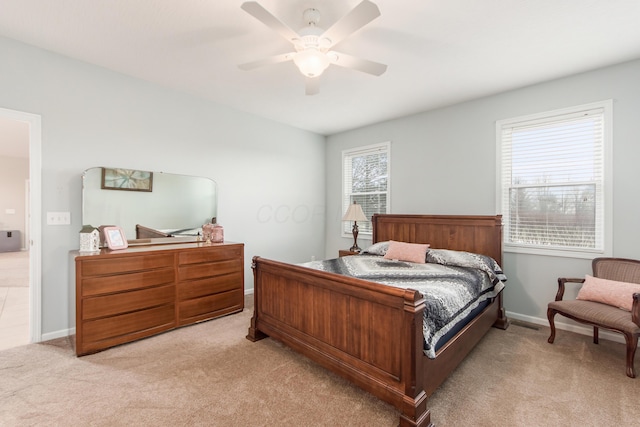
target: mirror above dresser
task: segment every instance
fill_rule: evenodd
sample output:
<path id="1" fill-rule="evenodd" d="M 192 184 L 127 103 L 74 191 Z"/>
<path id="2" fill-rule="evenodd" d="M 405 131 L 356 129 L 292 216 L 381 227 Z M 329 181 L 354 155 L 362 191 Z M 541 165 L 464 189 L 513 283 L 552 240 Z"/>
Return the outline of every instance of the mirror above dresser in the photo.
<path id="1" fill-rule="evenodd" d="M 142 243 L 161 243 L 173 238 L 182 241 L 195 240 L 203 225 L 217 216 L 217 184 L 209 178 L 160 172 L 135 171 L 128 169 L 95 167 L 85 170 L 82 176 L 82 224 L 97 227 L 104 225 L 115 225 L 122 228 L 128 241 L 135 244 L 137 239 Z"/>

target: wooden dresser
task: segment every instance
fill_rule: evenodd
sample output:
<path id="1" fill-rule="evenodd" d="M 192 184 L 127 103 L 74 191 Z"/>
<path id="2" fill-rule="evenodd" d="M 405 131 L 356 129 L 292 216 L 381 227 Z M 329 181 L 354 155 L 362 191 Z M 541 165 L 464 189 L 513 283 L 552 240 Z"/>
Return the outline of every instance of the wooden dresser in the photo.
<path id="1" fill-rule="evenodd" d="M 104 249 L 98 254 L 71 253 L 75 260 L 75 318 L 76 324 L 75 347 L 77 356 L 93 353 L 117 345 L 153 335 L 161 332 L 243 310 L 244 306 L 244 244 L 227 242 L 218 244 L 186 243 L 131 247 L 125 250 L 111 251 Z"/>

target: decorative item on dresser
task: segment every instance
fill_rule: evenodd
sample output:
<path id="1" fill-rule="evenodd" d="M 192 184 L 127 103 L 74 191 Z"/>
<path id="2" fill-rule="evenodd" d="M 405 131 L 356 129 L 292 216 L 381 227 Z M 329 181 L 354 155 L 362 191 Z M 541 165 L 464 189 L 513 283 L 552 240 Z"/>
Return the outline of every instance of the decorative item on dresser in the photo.
<path id="1" fill-rule="evenodd" d="M 72 251 L 75 269 L 75 316 L 76 322 L 75 349 L 78 356 L 94 353 L 113 346 L 129 342 L 182 326 L 242 311 L 244 307 L 244 244 L 228 242 L 218 244 L 184 243 L 130 247 L 124 250 L 113 252 L 104 249 L 93 256 Z"/>
<path id="2" fill-rule="evenodd" d="M 119 227 L 115 226 L 106 226 L 103 230 L 107 247 L 112 250 L 126 249 L 128 246 L 128 242 L 125 235 L 123 230 Z"/>
<path id="3" fill-rule="evenodd" d="M 506 329 L 509 323 L 503 307 L 501 288 L 470 315 L 435 352 L 435 359 L 425 355 L 423 328 L 427 301 L 416 289 L 395 287 L 336 273 L 254 257 L 254 311 L 247 337 L 252 342 L 268 336 L 282 342 L 328 369 L 392 405 L 400 411 L 400 426 L 424 427 L 431 426 L 427 399 L 492 327 Z M 394 240 L 407 243 L 430 244 L 432 249 L 447 249 L 489 256 L 500 264 L 502 260 L 502 216 L 392 215 L 373 215 L 373 244 Z"/>
<path id="4" fill-rule="evenodd" d="M 224 240 L 224 230 L 222 226 L 217 223 L 217 218 L 213 217 L 211 221 L 206 224 L 202 225 L 202 237 L 205 242 L 210 243 L 222 243 Z"/>
<path id="5" fill-rule="evenodd" d="M 99 229 L 90 225 L 83 225 L 79 235 L 79 249 L 80 253 L 94 252 L 98 252 L 100 248 L 100 234 Z"/>

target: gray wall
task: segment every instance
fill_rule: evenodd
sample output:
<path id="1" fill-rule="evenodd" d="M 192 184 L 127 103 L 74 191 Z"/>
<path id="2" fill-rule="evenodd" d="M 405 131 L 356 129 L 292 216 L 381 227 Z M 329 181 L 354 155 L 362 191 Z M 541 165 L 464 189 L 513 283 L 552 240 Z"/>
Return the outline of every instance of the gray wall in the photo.
<path id="1" fill-rule="evenodd" d="M 391 140 L 391 212 L 396 213 L 451 214 L 496 214 L 496 147 L 495 124 L 497 120 L 546 111 L 608 99 L 614 99 L 613 184 L 613 256 L 640 259 L 640 225 L 640 203 L 637 186 L 640 181 L 640 84 L 640 60 L 523 88 L 440 109 L 393 120 L 335 135 L 329 137 L 327 147 L 327 194 L 326 257 L 336 256 L 339 249 L 351 246 L 351 239 L 340 236 L 341 169 L 341 150 Z M 559 276 L 582 276 L 591 271 L 590 260 L 504 253 L 503 267 L 509 279 L 505 293 L 505 307 L 516 318 L 546 324 L 546 305 L 554 298 Z"/>
<path id="2" fill-rule="evenodd" d="M 84 169 L 95 166 L 111 166 L 210 177 L 218 183 L 219 195 L 218 221 L 225 227 L 225 239 L 245 243 L 245 287 L 252 288 L 250 261 L 252 256 L 259 255 L 290 262 L 305 261 L 324 253 L 324 144 L 324 137 L 237 111 L 194 97 L 181 94 L 95 66 L 25 45 L 5 38 L 0 39 L 0 107 L 42 115 L 42 332 L 45 339 L 64 333 L 71 325 L 67 315 L 70 303 L 68 253 L 78 248 L 78 233 L 81 227 L 81 175 Z M 71 211 L 71 226 L 46 226 L 45 215 L 49 211 Z"/>
<path id="3" fill-rule="evenodd" d="M 28 159 L 4 156 L 0 156 L 0 230 L 16 230 L 20 231 L 20 240 L 21 250 L 25 247 L 24 239 L 26 235 L 25 230 L 25 205 L 26 191 L 25 184 L 29 177 L 29 166 Z M 7 213 L 8 210 L 14 213 Z"/>
<path id="4" fill-rule="evenodd" d="M 341 236 L 341 150 L 391 140 L 391 208 L 394 213 L 495 214 L 495 120 L 607 99 L 614 99 L 614 243 L 613 256 L 640 258 L 636 243 L 640 240 L 640 202 L 635 188 L 639 180 L 640 90 L 640 60 L 362 128 L 326 138 L 313 134 L 178 93 L 97 67 L 0 37 L 0 107 L 42 115 L 42 333 L 49 338 L 68 329 L 69 289 L 68 251 L 77 249 L 81 218 L 81 172 L 88 167 L 104 165 L 212 177 L 220 186 L 218 217 L 228 240 L 246 242 L 246 288 L 251 288 L 250 257 L 258 255 L 290 262 L 302 262 L 314 256 L 336 257 L 338 249 L 351 247 L 351 238 Z M 591 268 L 588 260 L 505 253 L 503 264 L 509 280 L 505 296 L 506 309 L 516 317 L 545 323 L 546 303 L 554 297 L 557 276 L 581 276 Z M 71 226 L 46 226 L 43 215 L 49 211 L 71 211 Z M 361 234 L 360 247 L 367 242 Z"/>

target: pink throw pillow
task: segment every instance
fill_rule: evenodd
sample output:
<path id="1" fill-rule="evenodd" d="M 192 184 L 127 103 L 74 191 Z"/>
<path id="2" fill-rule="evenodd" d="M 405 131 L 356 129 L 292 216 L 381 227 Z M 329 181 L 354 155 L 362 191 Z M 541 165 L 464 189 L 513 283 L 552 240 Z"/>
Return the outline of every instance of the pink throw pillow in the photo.
<path id="1" fill-rule="evenodd" d="M 586 300 L 598 302 L 617 307 L 631 312 L 633 301 L 633 293 L 640 293 L 640 284 L 615 281 L 585 275 L 585 281 L 576 298 L 580 300 Z"/>
<path id="2" fill-rule="evenodd" d="M 388 249 L 384 257 L 386 259 L 404 261 L 424 264 L 426 261 L 426 252 L 430 245 L 428 244 L 419 244 L 391 241 L 390 240 Z"/>

